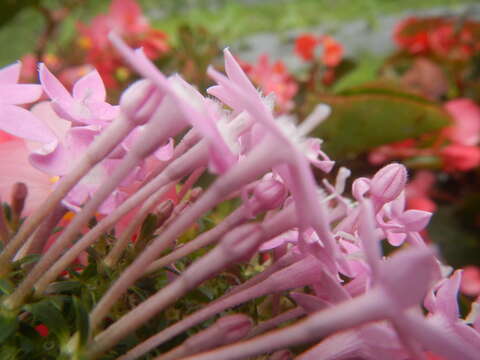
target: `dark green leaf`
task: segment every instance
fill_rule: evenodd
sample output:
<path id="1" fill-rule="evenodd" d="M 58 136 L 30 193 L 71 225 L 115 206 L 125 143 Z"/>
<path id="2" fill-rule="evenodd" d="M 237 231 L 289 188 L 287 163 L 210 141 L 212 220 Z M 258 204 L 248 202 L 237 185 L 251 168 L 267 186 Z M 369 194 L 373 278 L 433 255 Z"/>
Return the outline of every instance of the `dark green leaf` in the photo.
<path id="1" fill-rule="evenodd" d="M 79 334 L 79 345 L 81 346 L 85 345 L 88 340 L 89 334 L 89 318 L 88 313 L 84 306 L 78 299 L 74 297 L 73 300 L 73 305 L 75 309 L 76 327 Z"/>
<path id="2" fill-rule="evenodd" d="M 420 98 L 413 94 L 388 92 L 382 93 L 382 89 L 373 89 L 369 92 L 355 93 L 340 96 L 323 96 L 316 100 L 329 104 L 332 108 L 332 115 L 314 131 L 314 135 L 324 139 L 325 143 L 323 149 L 334 158 L 356 155 L 381 145 L 416 137 L 439 129 L 446 125 L 450 122 L 450 117 L 441 107 L 425 99 Z"/>
<path id="3" fill-rule="evenodd" d="M 62 343 L 67 341 L 70 333 L 68 323 L 58 308 L 58 304 L 55 304 L 48 299 L 35 303 L 26 305 L 24 309 L 32 314 L 36 320 L 45 325 L 51 332 L 55 334 L 59 341 Z"/>
<path id="4" fill-rule="evenodd" d="M 16 314 L 6 312 L 2 312 L 1 314 L 0 312 L 0 344 L 4 342 L 13 332 L 15 332 L 18 326 L 18 320 Z M 1 349 L 4 346 L 0 346 Z"/>

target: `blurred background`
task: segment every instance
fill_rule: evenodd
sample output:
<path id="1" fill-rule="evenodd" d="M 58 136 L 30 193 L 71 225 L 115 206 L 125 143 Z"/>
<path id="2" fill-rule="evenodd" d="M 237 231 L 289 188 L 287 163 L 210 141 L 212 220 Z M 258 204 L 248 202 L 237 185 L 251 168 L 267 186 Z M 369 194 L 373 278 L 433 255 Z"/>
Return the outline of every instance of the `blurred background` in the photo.
<path id="1" fill-rule="evenodd" d="M 276 114 L 291 114 L 301 120 L 321 101 L 332 106 L 332 116 L 315 130 L 315 134 L 325 140 L 323 148 L 339 164 L 352 168 L 353 177 L 369 176 L 389 161 L 403 162 L 409 169 L 410 182 L 406 196 L 406 208 L 431 211 L 435 213 L 426 237 L 440 246 L 445 261 L 454 266 L 465 268 L 463 291 L 468 296 L 480 295 L 480 76 L 480 3 L 475 0 L 275 0 L 268 1 L 188 0 L 2 0 L 0 7 L 0 67 L 21 59 L 22 63 L 22 82 L 37 82 L 37 62 L 44 62 L 68 87 L 94 67 L 101 73 L 112 102 L 136 77 L 110 47 L 107 36 L 110 31 L 116 31 L 133 47 L 143 47 L 147 55 L 166 73 L 178 72 L 202 90 L 211 84 L 204 72 L 209 64 L 221 67 L 221 50 L 228 45 L 258 88 L 276 97 Z"/>

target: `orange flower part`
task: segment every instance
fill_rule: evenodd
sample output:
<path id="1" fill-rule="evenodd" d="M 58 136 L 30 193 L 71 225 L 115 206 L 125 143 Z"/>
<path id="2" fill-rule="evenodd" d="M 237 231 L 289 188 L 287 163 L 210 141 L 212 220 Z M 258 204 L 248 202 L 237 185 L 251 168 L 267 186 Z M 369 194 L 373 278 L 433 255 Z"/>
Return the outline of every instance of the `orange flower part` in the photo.
<path id="1" fill-rule="evenodd" d="M 326 66 L 331 67 L 336 67 L 341 61 L 343 56 L 344 50 L 342 45 L 330 36 L 326 35 L 319 38 L 324 50 L 322 56 L 322 61 Z"/>

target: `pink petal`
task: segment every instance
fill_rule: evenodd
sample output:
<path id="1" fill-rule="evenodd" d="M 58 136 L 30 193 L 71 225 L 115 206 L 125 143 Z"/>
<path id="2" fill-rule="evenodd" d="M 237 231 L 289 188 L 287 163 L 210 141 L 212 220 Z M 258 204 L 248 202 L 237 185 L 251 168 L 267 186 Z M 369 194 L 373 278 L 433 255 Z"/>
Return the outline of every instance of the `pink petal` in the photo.
<path id="1" fill-rule="evenodd" d="M 56 140 L 55 136 L 49 128 L 40 120 L 27 110 L 17 106 L 11 105 L 4 105 L 0 104 L 0 129 L 16 136 L 29 140 L 44 143 L 48 143 Z"/>
<path id="2" fill-rule="evenodd" d="M 42 89 L 40 85 L 32 84 L 0 84 L 0 104 L 17 104 L 17 105 L 29 103 L 36 101 L 42 94 Z"/>
<path id="3" fill-rule="evenodd" d="M 459 316 L 459 312 L 457 298 L 462 276 L 462 270 L 456 270 L 447 281 L 444 282 L 437 292 L 436 297 L 436 311 L 439 312 L 445 316 L 451 321 L 454 322 L 458 320 Z"/>
<path id="4" fill-rule="evenodd" d="M 61 176 L 67 174 L 69 171 L 73 160 L 70 152 L 61 144 L 54 142 L 43 147 L 29 156 L 29 160 L 32 166 L 45 173 L 54 176 Z"/>
<path id="5" fill-rule="evenodd" d="M 408 210 L 402 214 L 399 219 L 400 222 L 403 223 L 407 231 L 420 231 L 424 229 L 428 224 L 433 214 L 432 213 L 420 210 Z"/>
<path id="6" fill-rule="evenodd" d="M 89 100 L 95 100 L 100 102 L 104 102 L 106 98 L 106 92 L 104 84 L 102 79 L 99 74 L 97 70 L 94 70 L 84 76 L 76 82 L 73 88 L 73 98 L 80 101 Z"/>
<path id="7" fill-rule="evenodd" d="M 0 195 L 3 201 L 7 201 L 10 197 L 12 186 L 17 182 L 22 182 L 26 184 L 28 189 L 28 194 L 26 202 L 25 213 L 27 216 L 47 198 L 52 186 L 49 176 L 33 168 L 28 161 L 28 151 L 25 144 L 22 140 L 13 140 L 8 142 L 0 144 Z"/>
<path id="8" fill-rule="evenodd" d="M 227 47 L 224 51 L 225 65 L 225 69 L 226 73 L 231 80 L 246 91 L 251 92 L 258 94 L 257 91 L 241 67 L 230 52 Z"/>
<path id="9" fill-rule="evenodd" d="M 20 74 L 21 66 L 21 62 L 17 62 L 17 63 L 12 64 L 0 69 L 0 84 L 14 84 L 18 82 Z"/>
<path id="10" fill-rule="evenodd" d="M 30 111 L 34 115 L 39 119 L 43 121 L 53 132 L 57 139 L 63 139 L 66 135 L 71 126 L 71 123 L 59 117 L 53 109 L 49 101 L 44 101 L 33 106 Z"/>
<path id="11" fill-rule="evenodd" d="M 48 69 L 45 64 L 41 63 L 39 66 L 39 77 L 43 88 L 51 100 L 58 101 L 65 104 L 69 104 L 73 102 L 73 98 L 63 85 L 60 82 Z"/>
<path id="12" fill-rule="evenodd" d="M 163 161 L 167 161 L 171 159 L 173 155 L 174 147 L 174 142 L 173 138 L 170 138 L 167 144 L 161 147 L 154 152 L 155 157 L 160 160 Z"/>
<path id="13" fill-rule="evenodd" d="M 461 287 L 463 293 L 470 296 L 476 296 L 480 295 L 480 268 L 476 266 L 470 265 L 472 266 L 467 266 L 463 269 L 463 273 Z"/>

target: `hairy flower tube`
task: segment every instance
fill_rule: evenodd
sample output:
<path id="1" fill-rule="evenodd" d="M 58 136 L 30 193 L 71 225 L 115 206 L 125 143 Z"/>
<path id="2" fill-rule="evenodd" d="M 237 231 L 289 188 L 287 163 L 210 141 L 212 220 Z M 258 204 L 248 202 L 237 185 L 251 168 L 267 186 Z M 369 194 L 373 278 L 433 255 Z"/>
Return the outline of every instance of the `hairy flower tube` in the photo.
<path id="1" fill-rule="evenodd" d="M 216 84 L 203 93 L 177 75 L 167 76 L 160 72 L 141 50 L 131 50 L 118 35 L 110 34 L 112 45 L 142 78 L 124 91 L 117 106 L 106 102 L 106 91 L 96 70 L 77 81 L 71 94 L 43 64 L 39 66 L 41 85 L 17 85 L 20 63 L 0 70 L 0 128 L 19 139 L 8 140 L 25 146 L 23 163 L 52 180 L 48 197 L 32 211 L 23 207 L 36 188 L 35 176 L 17 184 L 0 218 L 1 257 L 0 342 L 3 349 L 13 348 L 29 336 L 44 346 L 24 347 L 20 356 L 31 356 L 35 348 L 43 358 L 100 359 L 241 359 L 267 355 L 273 360 L 296 356 L 300 359 L 424 359 L 432 354 L 451 360 L 476 359 L 480 343 L 475 308 L 467 319 L 461 319 L 456 300 L 463 272 L 446 273 L 436 250 L 426 245 L 421 235 L 432 215 L 426 211 L 405 209 L 407 170 L 402 164 L 388 164 L 369 177 L 357 178 L 347 187 L 348 169 L 339 167 L 323 152 L 320 139 L 307 137 L 310 131 L 330 116 L 329 106 L 319 103 L 302 122 L 289 113 L 275 114 L 273 101 L 258 91 L 227 48 L 224 74 L 210 67 L 208 73 Z M 327 173 L 337 174 L 334 184 L 322 177 Z M 50 100 L 35 103 L 43 90 Z M 43 353 L 48 340 L 52 350 Z M 384 254 L 385 241 L 392 250 Z"/>

